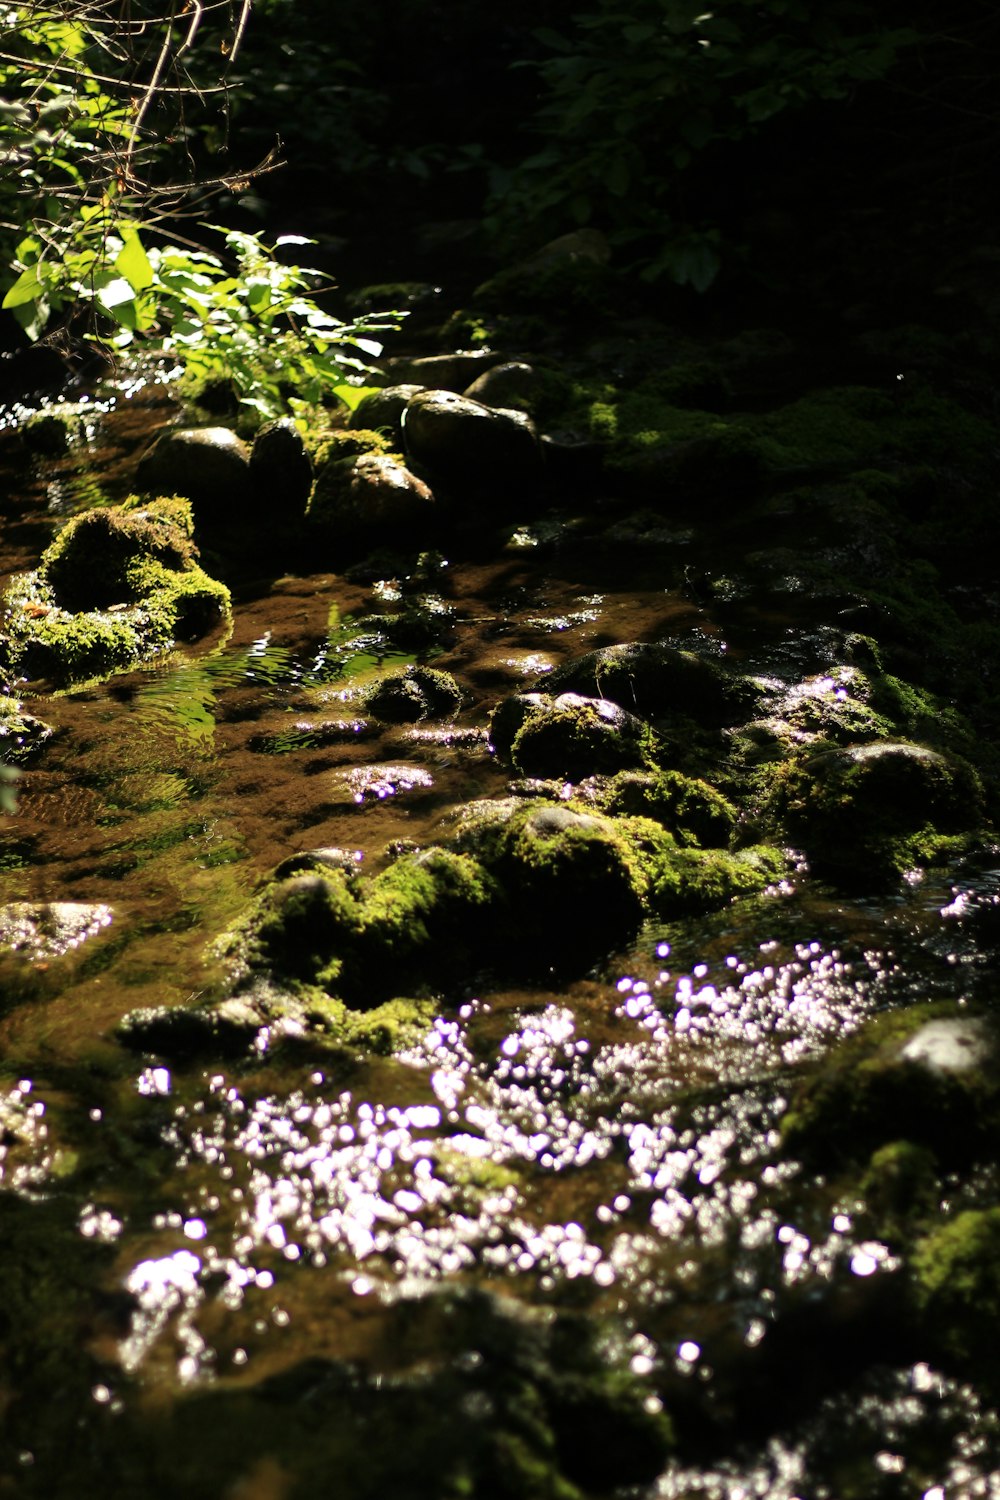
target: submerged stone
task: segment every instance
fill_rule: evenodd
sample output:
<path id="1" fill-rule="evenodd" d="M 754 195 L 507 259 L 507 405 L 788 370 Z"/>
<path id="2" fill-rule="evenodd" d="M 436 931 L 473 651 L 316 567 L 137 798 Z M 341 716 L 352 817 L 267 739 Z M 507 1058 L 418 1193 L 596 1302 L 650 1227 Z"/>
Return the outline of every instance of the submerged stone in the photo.
<path id="1" fill-rule="evenodd" d="M 57 901 L 48 903 L 14 902 L 0 908 L 0 947 L 32 961 L 42 963 L 65 956 L 110 926 L 113 919 L 113 909 L 106 904 Z"/>
<path id="2" fill-rule="evenodd" d="M 427 718 L 453 716 L 461 707 L 462 695 L 457 683 L 450 673 L 421 666 L 411 666 L 403 672 L 384 677 L 363 695 L 366 710 L 382 721 L 392 723 L 413 723 Z"/>

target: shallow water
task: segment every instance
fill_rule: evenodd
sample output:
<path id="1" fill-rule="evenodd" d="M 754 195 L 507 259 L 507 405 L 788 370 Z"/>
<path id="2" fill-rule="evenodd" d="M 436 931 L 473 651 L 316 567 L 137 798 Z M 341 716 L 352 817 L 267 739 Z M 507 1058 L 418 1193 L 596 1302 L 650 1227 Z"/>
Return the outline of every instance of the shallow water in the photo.
<path id="1" fill-rule="evenodd" d="M 55 1214 L 94 1259 L 55 1274 L 84 1278 L 89 1294 L 59 1358 L 75 1361 L 62 1393 L 79 1427 L 170 1408 L 205 1390 L 239 1391 L 321 1356 L 392 1377 L 412 1356 L 394 1341 L 393 1309 L 439 1285 L 486 1286 L 529 1306 L 587 1311 L 617 1327 L 623 1361 L 655 1407 L 701 1412 L 703 1454 L 676 1460 L 653 1489 L 660 1498 L 837 1495 L 836 1433 L 845 1431 L 873 1495 L 998 1495 L 991 1463 L 997 1421 L 973 1391 L 918 1360 L 880 1365 L 877 1285 L 900 1269 L 860 1200 L 842 1197 L 779 1150 L 778 1126 L 797 1073 L 882 1009 L 933 998 L 973 1000 L 993 981 L 967 910 L 996 900 L 1000 869 L 916 880 L 897 897 L 869 903 L 831 897 L 799 873 L 761 899 L 691 923 L 646 927 L 633 946 L 574 983 L 520 990 L 476 985 L 444 1006 L 402 1056 L 334 1055 L 260 1032 L 255 1060 L 180 1069 L 129 1054 L 114 1038 L 115 1025 L 136 1007 L 187 1004 L 224 977 L 209 948 L 279 860 L 308 848 L 338 846 L 376 870 L 398 840 L 433 841 L 455 804 L 504 792 L 508 777 L 485 746 L 485 719 L 498 698 L 598 644 L 665 637 L 741 658 L 781 679 L 785 659 L 809 657 L 818 620 L 729 609 L 725 635 L 687 582 L 699 559 L 693 540 L 644 556 L 588 544 L 592 522 L 565 516 L 549 533 L 514 526 L 504 547 L 448 557 L 434 584 L 453 615 L 447 643 L 433 664 L 456 674 L 466 701 L 449 733 L 367 722 L 353 694 L 371 675 L 414 658 L 354 644 L 340 622 L 391 606 L 407 579 L 350 579 L 335 571 L 235 578 L 234 622 L 215 638 L 106 684 L 24 701 L 58 731 L 36 765 L 21 776 L 0 845 L 3 902 L 74 902 L 96 908 L 64 941 L 7 954 L 1 967 L 0 1181 L 23 1201 Z M 36 460 L 30 476 L 9 457 L 10 506 L 2 578 L 34 564 L 58 518 L 78 505 L 94 470 L 110 499 L 126 491 L 137 445 L 172 414 L 164 389 L 147 386 L 98 409 L 89 454 Z M 3 1459 L 26 1493 L 54 1492 L 51 1412 L 16 1399 Z M 248 1438 L 248 1495 L 292 1494 L 294 1471 L 272 1485 Z M 813 1309 L 822 1308 L 823 1361 L 809 1362 Z"/>

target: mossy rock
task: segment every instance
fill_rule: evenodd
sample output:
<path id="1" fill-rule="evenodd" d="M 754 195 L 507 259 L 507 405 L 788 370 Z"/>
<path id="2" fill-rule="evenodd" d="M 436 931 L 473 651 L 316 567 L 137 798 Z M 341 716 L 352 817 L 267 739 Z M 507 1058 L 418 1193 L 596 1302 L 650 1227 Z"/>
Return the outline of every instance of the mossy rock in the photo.
<path id="1" fill-rule="evenodd" d="M 1000 1207 L 967 1210 L 925 1236 L 916 1245 L 909 1264 L 914 1305 L 924 1329 L 940 1352 L 964 1362 L 986 1360 L 992 1365 L 995 1360 L 997 1323 L 1000 1318 Z"/>
<path id="2" fill-rule="evenodd" d="M 421 666 L 412 666 L 399 673 L 392 674 L 381 679 L 364 693 L 364 708 L 378 719 L 390 723 L 412 723 L 429 718 L 455 716 L 461 705 L 462 693 L 451 673 Z"/>
<path id="3" fill-rule="evenodd" d="M 369 881 L 337 868 L 293 875 L 269 887 L 223 948 L 238 955 L 247 970 L 271 972 L 281 979 L 316 985 L 356 1009 L 369 1010 L 398 995 L 404 985 L 417 990 L 438 987 L 470 972 L 478 959 L 492 909 L 501 899 L 496 883 L 472 858 L 442 848 L 406 853 Z"/>
<path id="4" fill-rule="evenodd" d="M 894 1140 L 878 1148 L 872 1155 L 860 1183 L 860 1189 L 869 1213 L 874 1217 L 879 1235 L 897 1241 L 909 1239 L 914 1224 L 932 1222 L 937 1215 L 940 1193 L 939 1163 L 932 1150 L 905 1140 Z"/>
<path id="5" fill-rule="evenodd" d="M 513 768 L 521 775 L 540 777 L 561 777 L 574 781 L 599 772 L 643 764 L 655 751 L 655 736 L 642 720 L 606 699 L 588 698 L 572 692 L 556 696 L 522 695 L 515 701 L 529 706 L 510 741 L 508 755 Z M 511 722 L 515 714 L 501 705 L 489 727 L 492 743 L 505 740 L 504 721 Z"/>
<path id="6" fill-rule="evenodd" d="M 765 486 L 786 485 L 804 474 L 827 477 L 903 463 L 982 468 L 990 462 L 990 425 L 955 402 L 922 389 L 892 393 L 867 387 L 825 388 L 761 416 L 746 412 L 723 415 L 707 410 L 689 410 L 669 398 L 661 375 L 653 375 L 623 395 L 595 402 L 590 413 L 591 433 L 608 444 L 608 466 L 639 494 L 671 503 L 705 499 L 731 500 L 754 495 Z"/>
<path id="7" fill-rule="evenodd" d="M 878 1017 L 847 1042 L 795 1091 L 781 1128 L 786 1148 L 821 1165 L 841 1166 L 864 1161 L 883 1146 L 900 1140 L 932 1151 L 943 1165 L 954 1165 L 995 1151 L 1000 1134 L 1000 1091 L 997 1037 L 987 1018 L 967 1016 L 926 1006 Z"/>
<path id="8" fill-rule="evenodd" d="M 24 711 L 22 704 L 10 696 L 0 694 L 0 766 L 22 766 L 31 762 L 53 735 L 54 729 L 42 720 Z"/>
<path id="9" fill-rule="evenodd" d="M 435 1001 L 410 999 L 397 997 L 386 1001 L 368 1010 L 358 1011 L 333 997 L 313 1001 L 307 1010 L 307 1018 L 312 1028 L 317 1027 L 338 1046 L 374 1053 L 379 1056 L 391 1056 L 415 1044 L 429 1029 L 437 1009 Z"/>
<path id="10" fill-rule="evenodd" d="M 595 797 L 602 810 L 613 815 L 639 816 L 652 819 L 668 830 L 680 844 L 724 848 L 729 845 L 737 820 L 737 811 L 726 798 L 706 781 L 686 776 L 674 770 L 634 771 L 625 770 L 613 776 L 595 790 Z"/>
<path id="11" fill-rule="evenodd" d="M 131 496 L 122 506 L 89 512 L 70 521 L 43 555 L 37 572 L 16 577 L 6 594 L 10 669 L 30 678 L 46 677 L 59 685 L 102 677 L 136 666 L 181 641 L 197 640 L 230 612 L 230 592 L 196 566 L 189 502 L 175 497 L 147 501 Z"/>
<path id="12" fill-rule="evenodd" d="M 912 867 L 930 865 L 959 851 L 983 818 L 983 789 L 978 775 L 964 762 L 923 746 L 906 742 L 880 741 L 826 750 L 796 758 L 778 774 L 775 806 L 793 840 L 802 844 L 814 873 L 848 887 L 880 886 L 898 879 Z"/>
<path id="13" fill-rule="evenodd" d="M 643 913 L 643 873 L 638 858 L 611 819 L 561 805 L 513 800 L 469 804 L 460 817 L 455 846 L 473 855 L 493 876 L 506 896 L 505 927 L 499 935 L 507 941 L 506 964 L 515 968 L 554 965 L 560 968 L 586 966 L 599 953 L 625 940 L 636 930 Z"/>
<path id="14" fill-rule="evenodd" d="M 756 845 L 731 853 L 721 849 L 701 849 L 681 846 L 661 825 L 641 816 L 616 819 L 622 837 L 627 839 L 642 870 L 644 904 L 653 915 L 670 920 L 720 909 L 734 900 L 762 893 L 786 875 L 789 863 L 785 851 L 768 845 Z"/>
<path id="15" fill-rule="evenodd" d="M 614 701 L 627 711 L 654 718 L 675 716 L 689 718 L 708 727 L 744 722 L 749 708 L 759 700 L 759 690 L 751 680 L 730 674 L 712 660 L 666 644 L 638 642 L 599 648 L 554 670 L 536 685 L 546 693 L 573 692 Z"/>

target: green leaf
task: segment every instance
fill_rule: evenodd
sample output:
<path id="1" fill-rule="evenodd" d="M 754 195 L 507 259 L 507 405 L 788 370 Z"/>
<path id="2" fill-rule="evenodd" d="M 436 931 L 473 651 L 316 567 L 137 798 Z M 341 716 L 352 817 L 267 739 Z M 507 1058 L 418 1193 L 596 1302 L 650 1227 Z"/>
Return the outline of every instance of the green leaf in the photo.
<path id="1" fill-rule="evenodd" d="M 126 231 L 124 245 L 114 262 L 115 269 L 134 291 L 139 292 L 152 286 L 155 279 L 152 267 L 137 233 Z"/>
<path id="2" fill-rule="evenodd" d="M 44 292 L 44 287 L 39 278 L 37 266 L 32 266 L 23 271 L 4 297 L 1 305 L 4 310 L 14 308 L 36 301 Z"/>
<path id="3" fill-rule="evenodd" d="M 379 388 L 375 387 L 341 384 L 332 388 L 331 394 L 344 404 L 352 412 L 368 395 L 372 394 Z"/>

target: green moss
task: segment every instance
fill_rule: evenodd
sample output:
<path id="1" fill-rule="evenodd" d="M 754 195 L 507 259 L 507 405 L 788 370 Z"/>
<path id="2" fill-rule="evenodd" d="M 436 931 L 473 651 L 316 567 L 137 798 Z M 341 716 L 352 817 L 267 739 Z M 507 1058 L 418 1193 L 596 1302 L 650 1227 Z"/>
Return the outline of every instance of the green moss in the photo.
<path id="1" fill-rule="evenodd" d="M 327 465 L 334 465 L 368 454 L 398 456 L 390 438 L 384 432 L 361 428 L 354 430 L 335 430 L 324 433 L 312 451 L 312 457 L 318 476 Z"/>
<path id="2" fill-rule="evenodd" d="M 351 1010 L 343 1001 L 327 996 L 311 1001 L 306 1016 L 313 1025 L 317 1023 L 339 1045 L 366 1050 L 381 1056 L 390 1056 L 416 1043 L 427 1030 L 434 1016 L 436 1006 L 433 1001 L 395 998 L 364 1011 Z"/>
<path id="3" fill-rule="evenodd" d="M 933 864 L 961 849 L 983 815 L 983 790 L 979 777 L 966 763 L 920 746 L 902 742 L 878 742 L 799 756 L 780 769 L 776 776 L 774 806 L 793 840 L 803 846 L 815 872 L 840 884 L 869 886 L 897 880 L 911 868 Z"/>
<path id="4" fill-rule="evenodd" d="M 542 701 L 526 713 L 511 742 L 510 759 L 516 771 L 524 775 L 563 777 L 573 780 L 600 772 L 639 765 L 655 756 L 656 738 L 648 726 L 620 709 L 610 712 L 600 702 L 573 694 L 565 694 L 553 701 Z"/>
<path id="5" fill-rule="evenodd" d="M 37 572 L 14 578 L 5 597 L 12 669 L 29 677 L 47 677 L 61 685 L 103 677 L 131 667 L 169 648 L 177 640 L 195 640 L 228 612 L 231 598 L 225 586 L 209 578 L 195 563 L 189 502 L 174 498 L 144 502 L 132 496 L 123 506 L 90 512 L 70 522 L 43 555 Z"/>
<path id="6" fill-rule="evenodd" d="M 728 845 L 737 820 L 736 808 L 706 781 L 686 776 L 671 769 L 653 772 L 621 771 L 609 780 L 597 799 L 603 810 L 611 814 L 635 815 L 653 819 L 673 834 L 679 844 L 721 847 Z"/>
<path id="7" fill-rule="evenodd" d="M 894 1239 L 907 1239 L 914 1223 L 931 1220 L 937 1212 L 939 1196 L 938 1163 L 932 1151 L 911 1142 L 896 1140 L 878 1148 L 873 1154 L 861 1180 L 861 1191 L 869 1212 L 874 1216 L 879 1235 Z"/>
<path id="8" fill-rule="evenodd" d="M 926 1329 L 940 1349 L 953 1356 L 993 1359 L 995 1355 L 995 1332 L 1000 1313 L 1000 1208 L 965 1211 L 918 1242 L 910 1263 L 914 1301 Z"/>
<path id="9" fill-rule="evenodd" d="M 905 1048 L 932 1022 L 967 1026 L 967 1016 L 956 1016 L 953 1006 L 924 1005 L 879 1015 L 823 1062 L 822 1070 L 805 1078 L 793 1095 L 781 1129 L 787 1150 L 821 1166 L 863 1162 L 882 1147 L 901 1140 L 933 1152 L 943 1165 L 966 1161 L 991 1142 L 1000 1120 L 1000 1102 L 991 1051 L 971 1053 L 968 1067 L 934 1066 Z"/>
<path id="10" fill-rule="evenodd" d="M 643 829 L 644 819 L 622 819 L 623 831 L 645 846 L 643 851 L 646 881 L 645 900 L 650 910 L 660 917 L 671 918 L 713 910 L 741 897 L 759 893 L 780 880 L 787 870 L 787 858 L 783 851 L 767 846 L 755 846 L 732 854 L 720 849 L 699 849 L 679 846 L 668 836 L 654 841 Z"/>

